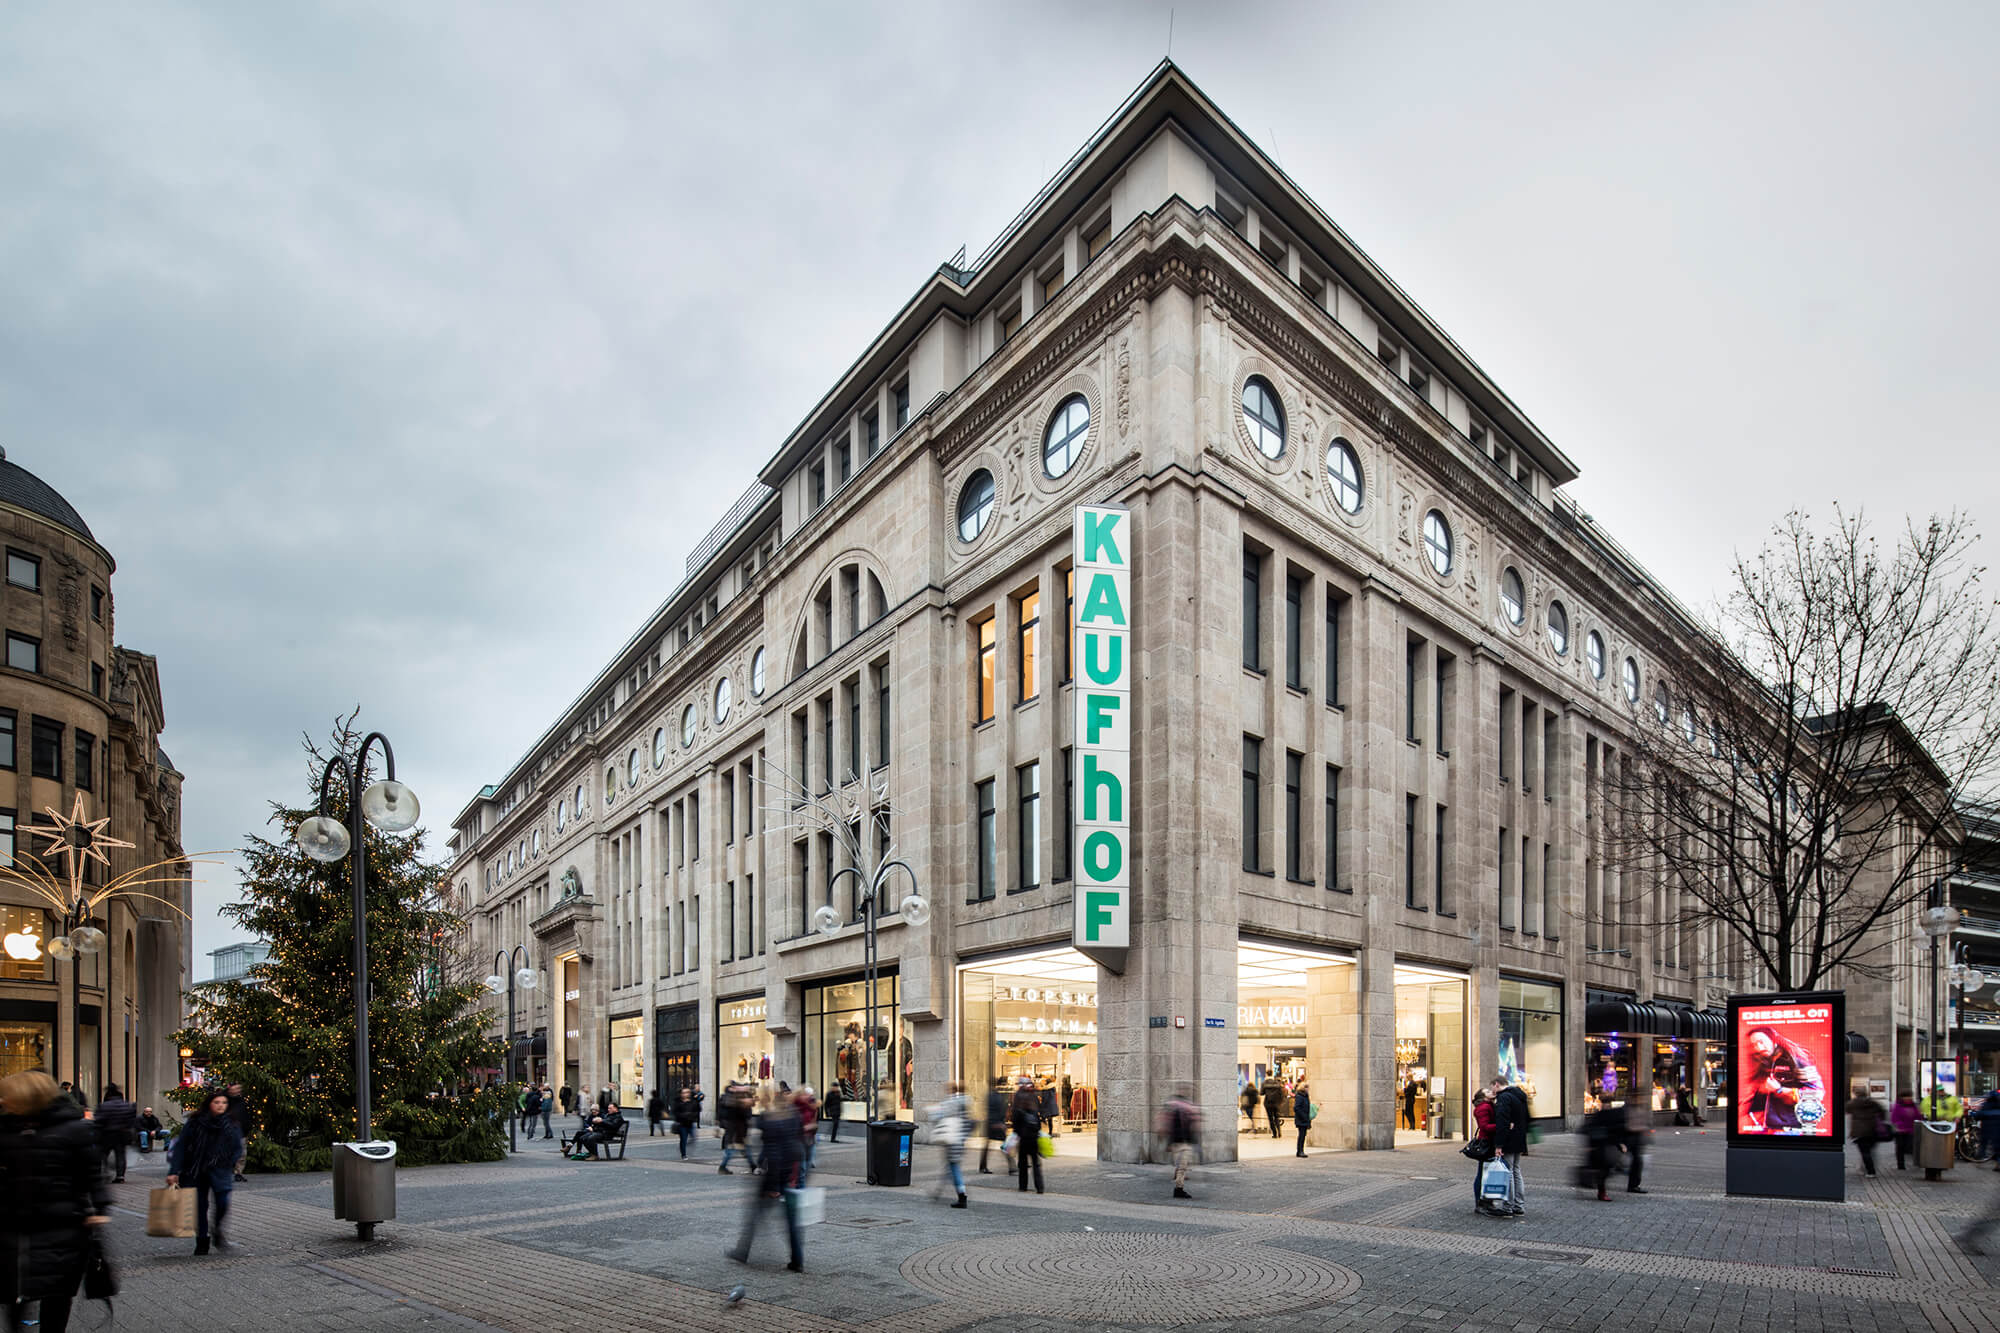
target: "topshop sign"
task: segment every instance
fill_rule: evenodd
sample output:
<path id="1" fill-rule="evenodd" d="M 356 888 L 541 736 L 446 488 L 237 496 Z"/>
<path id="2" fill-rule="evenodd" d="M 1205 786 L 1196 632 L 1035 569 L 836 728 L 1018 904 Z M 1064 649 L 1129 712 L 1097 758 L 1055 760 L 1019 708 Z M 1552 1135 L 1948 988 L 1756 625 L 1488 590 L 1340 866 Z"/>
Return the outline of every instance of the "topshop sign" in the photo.
<path id="1" fill-rule="evenodd" d="M 1074 517 L 1075 645 L 1073 744 L 1077 767 L 1072 947 L 1115 972 L 1122 972 L 1129 947 L 1133 872 L 1130 821 L 1133 664 L 1130 607 L 1132 568 L 1131 511 L 1123 506 L 1078 506 Z"/>

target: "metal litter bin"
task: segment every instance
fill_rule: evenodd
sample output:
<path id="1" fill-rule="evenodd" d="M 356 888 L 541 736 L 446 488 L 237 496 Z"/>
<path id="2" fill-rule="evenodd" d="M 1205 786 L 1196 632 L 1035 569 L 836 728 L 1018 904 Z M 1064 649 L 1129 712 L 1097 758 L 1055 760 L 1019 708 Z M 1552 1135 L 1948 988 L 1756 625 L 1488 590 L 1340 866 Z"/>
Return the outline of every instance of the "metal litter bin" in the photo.
<path id="1" fill-rule="evenodd" d="M 1933 1180 L 1939 1179 L 1943 1170 L 1953 1167 L 1955 1156 L 1956 1124 L 1945 1120 L 1919 1120 L 1915 1126 L 1915 1145 L 1918 1165 L 1925 1171 L 1926 1179 Z"/>
<path id="2" fill-rule="evenodd" d="M 870 1184 L 892 1186 L 909 1186 L 911 1179 L 914 1134 L 917 1127 L 913 1122 L 894 1120 L 872 1121 L 867 1127 L 867 1176 Z"/>
<path id="3" fill-rule="evenodd" d="M 355 1222 L 360 1240 L 372 1239 L 374 1224 L 396 1218 L 395 1159 L 398 1145 L 393 1140 L 334 1143 L 332 1180 L 335 1219 Z"/>

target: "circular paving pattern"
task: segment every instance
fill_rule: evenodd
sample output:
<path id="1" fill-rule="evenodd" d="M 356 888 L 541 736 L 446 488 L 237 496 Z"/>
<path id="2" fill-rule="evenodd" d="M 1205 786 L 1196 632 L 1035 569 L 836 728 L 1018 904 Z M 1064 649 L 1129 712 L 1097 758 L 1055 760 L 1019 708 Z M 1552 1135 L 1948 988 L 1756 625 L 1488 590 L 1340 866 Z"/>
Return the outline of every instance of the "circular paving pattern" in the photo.
<path id="1" fill-rule="evenodd" d="M 1022 1313 L 1072 1320 L 1167 1325 L 1259 1317 L 1326 1304 L 1359 1288 L 1361 1278 L 1350 1269 L 1300 1253 L 1208 1238 L 1141 1232 L 1067 1232 L 1022 1234 L 952 1242 L 918 1252 L 903 1263 L 901 1273 L 911 1284 L 952 1304 L 990 1314 Z"/>

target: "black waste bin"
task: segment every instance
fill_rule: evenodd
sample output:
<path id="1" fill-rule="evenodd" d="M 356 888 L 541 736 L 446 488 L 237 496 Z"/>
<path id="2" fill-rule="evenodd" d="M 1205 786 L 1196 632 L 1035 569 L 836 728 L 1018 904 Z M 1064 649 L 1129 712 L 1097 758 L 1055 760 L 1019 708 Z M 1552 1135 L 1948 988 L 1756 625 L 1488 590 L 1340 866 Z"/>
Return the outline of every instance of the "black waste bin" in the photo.
<path id="1" fill-rule="evenodd" d="M 890 1186 L 908 1186 L 911 1181 L 913 1142 L 916 1125 L 912 1122 L 889 1120 L 872 1122 L 867 1127 L 867 1177 L 870 1184 Z"/>

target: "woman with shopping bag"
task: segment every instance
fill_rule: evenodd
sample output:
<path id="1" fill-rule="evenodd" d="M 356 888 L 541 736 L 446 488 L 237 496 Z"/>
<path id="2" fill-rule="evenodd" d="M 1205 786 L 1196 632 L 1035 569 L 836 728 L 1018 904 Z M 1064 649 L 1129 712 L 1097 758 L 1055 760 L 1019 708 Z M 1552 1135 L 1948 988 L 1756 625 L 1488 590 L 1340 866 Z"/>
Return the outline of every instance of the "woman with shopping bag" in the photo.
<path id="1" fill-rule="evenodd" d="M 217 1249 L 230 1248 L 223 1231 L 233 1189 L 235 1165 L 243 1153 L 243 1133 L 230 1113 L 228 1094 L 217 1091 L 191 1116 L 169 1151 L 167 1185 L 172 1189 L 184 1179 L 195 1189 L 196 1256 L 210 1253 L 209 1200 L 214 1199 L 213 1240 Z"/>
<path id="2" fill-rule="evenodd" d="M 9 1327 L 19 1327 L 25 1302 L 38 1301 L 42 1331 L 60 1333 L 68 1327 L 71 1306 L 93 1248 L 92 1229 L 108 1222 L 109 1196 L 103 1177 L 103 1161 L 94 1129 L 74 1100 L 59 1096 L 55 1082 L 41 1071 L 22 1071 L 0 1079 L 0 1242 L 9 1258 L 0 1268 L 0 1303 L 7 1311 Z"/>

